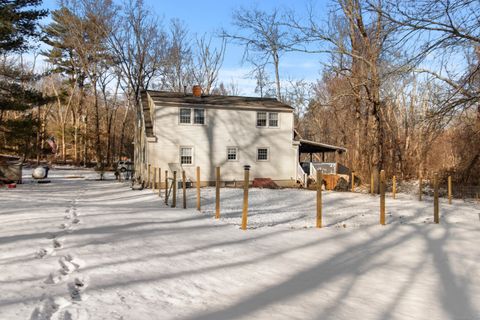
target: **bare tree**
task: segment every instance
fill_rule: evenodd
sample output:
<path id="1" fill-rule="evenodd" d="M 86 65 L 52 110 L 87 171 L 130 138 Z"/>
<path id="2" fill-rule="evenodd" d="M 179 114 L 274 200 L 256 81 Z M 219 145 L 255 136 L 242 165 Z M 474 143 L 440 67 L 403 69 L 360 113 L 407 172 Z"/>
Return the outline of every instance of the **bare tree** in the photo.
<path id="1" fill-rule="evenodd" d="M 167 89 L 178 92 L 182 92 L 185 86 L 191 86 L 193 83 L 193 75 L 191 74 L 193 59 L 192 50 L 188 31 L 184 23 L 177 19 L 172 19 L 170 25 L 170 32 L 167 45 L 168 50 L 167 50 L 165 63 L 162 72 L 162 86 Z"/>
<path id="2" fill-rule="evenodd" d="M 475 83 L 474 79 L 479 77 L 480 67 L 475 51 L 480 47 L 480 21 L 478 13 L 479 6 L 477 1 L 463 0 L 454 1 L 446 0 L 431 1 L 425 0 L 414 1 L 386 0 L 385 5 L 389 10 L 383 10 L 378 3 L 369 0 L 369 10 L 376 12 L 395 26 L 401 35 L 398 40 L 407 54 L 406 64 L 414 67 L 418 71 L 430 75 L 432 79 L 448 87 L 441 106 L 437 112 L 447 115 L 459 108 L 467 108 L 476 105 L 480 100 L 480 87 Z M 426 67 L 425 60 L 435 58 L 438 63 L 430 63 Z M 457 62 L 463 60 L 467 62 L 462 65 Z M 456 60 L 455 64 L 451 63 L 452 59 Z"/>
<path id="3" fill-rule="evenodd" d="M 196 39 L 196 48 L 195 48 L 193 69 L 191 71 L 195 81 L 197 84 L 201 85 L 202 89 L 205 94 L 210 94 L 218 78 L 219 72 L 223 63 L 226 47 L 226 41 L 223 39 L 219 48 L 212 48 L 212 39 L 211 37 L 207 39 L 206 34 L 201 37 Z"/>
<path id="4" fill-rule="evenodd" d="M 278 9 L 274 9 L 269 13 L 256 8 L 247 9 L 245 8 L 239 8 L 234 11 L 232 15 L 232 23 L 237 29 L 237 33 L 231 33 L 225 30 L 220 33 L 223 37 L 229 39 L 235 43 L 242 45 L 245 49 L 244 54 L 244 60 L 248 62 L 252 62 L 256 65 L 262 65 L 263 67 L 269 64 L 273 65 L 275 77 L 276 93 L 277 99 L 281 100 L 281 83 L 279 67 L 281 55 L 290 49 L 295 42 L 291 36 L 288 29 L 282 23 L 282 15 Z"/>

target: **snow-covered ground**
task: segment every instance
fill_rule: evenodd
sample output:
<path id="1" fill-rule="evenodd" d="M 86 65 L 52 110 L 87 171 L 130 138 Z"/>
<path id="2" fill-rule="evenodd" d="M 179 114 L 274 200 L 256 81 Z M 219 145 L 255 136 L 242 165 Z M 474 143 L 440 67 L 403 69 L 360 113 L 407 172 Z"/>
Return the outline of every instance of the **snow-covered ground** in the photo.
<path id="1" fill-rule="evenodd" d="M 237 189 L 221 189 L 221 220 L 214 220 L 214 188 L 202 188 L 202 211 L 168 208 L 157 194 L 149 190 L 131 191 L 128 184 L 110 180 L 97 182 L 98 174 L 91 171 L 63 168 L 49 172 L 50 184 L 32 184 L 29 180 L 15 189 L 0 189 L 0 319 L 186 319 L 193 320 L 232 319 L 480 319 L 480 204 L 455 200 L 452 206 L 441 200 L 441 224 L 432 224 L 433 208 L 431 198 L 419 203 L 413 196 L 400 194 L 398 199 L 387 198 L 387 226 L 378 225 L 379 199 L 365 194 L 324 192 L 324 229 L 315 229 L 315 191 L 250 189 L 249 230 L 239 230 L 243 190 Z M 195 190 L 188 190 L 188 208 L 195 207 Z M 183 204 L 180 190 L 177 205 Z"/>

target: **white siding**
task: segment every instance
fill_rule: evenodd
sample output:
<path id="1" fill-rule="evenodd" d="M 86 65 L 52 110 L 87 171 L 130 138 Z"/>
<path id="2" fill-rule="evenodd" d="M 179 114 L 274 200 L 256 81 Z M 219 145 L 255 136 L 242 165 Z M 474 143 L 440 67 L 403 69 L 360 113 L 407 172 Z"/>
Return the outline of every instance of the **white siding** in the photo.
<path id="1" fill-rule="evenodd" d="M 183 166 L 188 178 L 195 180 L 195 166 L 201 166 L 201 181 L 214 181 L 215 166 L 221 166 L 222 180 L 229 181 L 235 180 L 239 181 L 243 180 L 243 165 L 251 165 L 251 179 L 258 177 L 269 178 L 276 180 L 295 180 L 297 151 L 292 144 L 293 134 L 293 112 L 279 112 L 279 128 L 256 128 L 256 111 L 236 109 L 232 110 L 205 108 L 206 125 L 195 125 L 179 124 L 179 107 L 168 107 L 156 105 L 153 119 L 154 127 L 154 133 L 158 139 L 156 143 L 147 143 L 149 157 L 148 162 L 157 167 L 170 170 L 180 166 L 179 154 L 181 146 L 194 147 L 193 166 Z M 256 152 L 259 147 L 269 147 L 269 161 L 256 161 Z M 238 161 L 227 161 L 227 147 L 238 147 Z"/>

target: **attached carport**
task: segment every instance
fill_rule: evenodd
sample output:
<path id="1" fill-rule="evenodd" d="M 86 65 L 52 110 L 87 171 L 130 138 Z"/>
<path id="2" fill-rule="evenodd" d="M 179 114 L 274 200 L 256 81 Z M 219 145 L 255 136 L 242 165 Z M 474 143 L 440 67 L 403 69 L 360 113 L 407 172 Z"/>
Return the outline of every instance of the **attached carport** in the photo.
<path id="1" fill-rule="evenodd" d="M 310 162 L 313 162 L 313 154 L 320 154 L 322 162 L 325 162 L 325 153 L 335 153 L 335 161 L 337 161 L 337 155 L 341 155 L 347 151 L 347 149 L 342 147 L 317 142 L 304 139 L 299 139 L 299 161 L 302 154 L 309 154 Z"/>

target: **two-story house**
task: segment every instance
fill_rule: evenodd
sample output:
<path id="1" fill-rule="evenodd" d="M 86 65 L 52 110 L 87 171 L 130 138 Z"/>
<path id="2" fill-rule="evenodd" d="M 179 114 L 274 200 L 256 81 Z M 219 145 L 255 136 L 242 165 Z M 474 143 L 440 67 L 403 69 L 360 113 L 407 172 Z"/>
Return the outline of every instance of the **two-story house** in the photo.
<path id="1" fill-rule="evenodd" d="M 145 168 L 145 164 L 171 171 L 185 170 L 188 178 L 195 182 L 195 167 L 201 167 L 201 184 L 212 184 L 215 180 L 215 167 L 221 167 L 222 181 L 243 181 L 243 165 L 250 165 L 251 178 L 269 178 L 281 186 L 291 186 L 296 184 L 299 179 L 303 179 L 303 172 L 300 165 L 300 153 L 308 148 L 307 153 L 336 152 L 343 152 L 345 149 L 294 138 L 294 116 L 292 107 L 272 98 L 208 95 L 155 91 L 143 91 L 142 96 L 143 119 L 139 120 L 136 154 L 136 162 L 144 165 L 139 167 Z"/>

